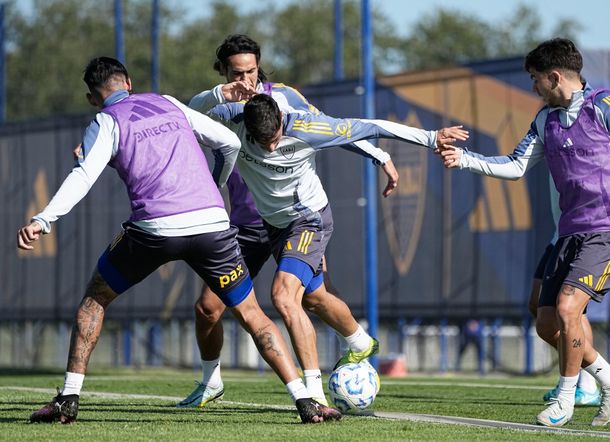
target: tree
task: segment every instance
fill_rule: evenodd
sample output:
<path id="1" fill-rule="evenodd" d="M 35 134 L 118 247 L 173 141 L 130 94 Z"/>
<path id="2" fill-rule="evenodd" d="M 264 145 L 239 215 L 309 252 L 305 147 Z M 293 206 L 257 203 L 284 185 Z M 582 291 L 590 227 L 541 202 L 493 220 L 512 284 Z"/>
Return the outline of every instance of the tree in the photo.
<path id="1" fill-rule="evenodd" d="M 466 15 L 458 10 L 442 8 L 426 16 L 419 22 L 406 40 L 405 49 L 407 63 L 403 67 L 411 69 L 424 69 L 458 64 L 482 59 L 522 55 L 528 52 L 543 40 L 557 35 L 575 40 L 574 36 L 581 26 L 578 22 L 570 18 L 563 19 L 549 37 L 541 34 L 541 20 L 534 7 L 519 5 L 511 16 L 496 23 L 488 23 L 473 16 Z"/>
<path id="2" fill-rule="evenodd" d="M 160 90 L 187 102 L 192 95 L 224 80 L 212 69 L 216 48 L 228 34 L 247 33 L 261 44 L 263 56 L 262 66 L 274 80 L 298 86 L 333 79 L 334 28 L 333 5 L 329 0 L 306 0 L 285 2 L 279 6 L 270 0 L 258 3 L 256 9 L 243 9 L 237 1 L 215 0 L 204 17 L 194 20 L 178 7 L 169 8 L 161 1 Z M 92 0 L 34 0 L 31 14 L 26 16 L 13 0 L 7 11 L 7 120 L 14 120 L 60 114 L 93 111 L 83 96 L 87 89 L 82 80 L 82 70 L 89 59 L 103 55 L 114 56 L 114 35 L 113 2 Z M 442 9 L 423 18 L 408 38 L 400 37 L 380 10 L 373 10 L 375 72 L 386 73 L 399 67 L 415 69 L 444 66 L 492 57 L 524 54 L 540 41 L 540 19 L 531 7 L 520 6 L 511 17 L 495 25 L 457 11 Z M 151 85 L 151 0 L 123 0 L 123 19 L 126 65 L 133 79 L 136 91 L 148 91 Z M 361 71 L 360 0 L 343 0 L 344 73 L 346 78 L 359 77 Z M 566 17 L 556 35 L 572 37 L 581 25 Z"/>
<path id="3" fill-rule="evenodd" d="M 272 53 L 271 60 L 267 59 L 267 63 L 272 62 L 276 74 L 275 77 L 294 84 L 300 85 L 332 79 L 333 71 L 334 31 L 332 2 L 325 0 L 309 0 L 291 3 L 278 11 L 274 19 L 275 25 L 267 28 L 269 32 L 266 41 Z M 360 46 L 360 21 L 359 2 L 352 0 L 343 0 L 343 12 L 344 72 L 346 77 L 358 77 L 361 69 Z M 395 58 L 400 52 L 402 41 L 393 30 L 387 18 L 378 11 L 374 11 L 374 19 L 375 63 L 377 70 L 382 71 L 386 65 L 395 62 Z"/>

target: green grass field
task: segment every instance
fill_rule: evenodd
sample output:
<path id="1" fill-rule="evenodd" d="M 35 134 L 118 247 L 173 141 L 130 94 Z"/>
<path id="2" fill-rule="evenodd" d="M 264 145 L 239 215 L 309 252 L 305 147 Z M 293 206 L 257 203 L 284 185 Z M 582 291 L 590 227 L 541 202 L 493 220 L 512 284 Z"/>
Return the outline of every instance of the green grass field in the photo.
<path id="1" fill-rule="evenodd" d="M 610 437 L 610 429 L 595 429 L 589 425 L 596 408 L 577 408 L 573 422 L 564 427 L 578 432 L 537 431 L 414 421 L 412 414 L 455 416 L 527 424 L 532 424 L 536 415 L 544 405 L 541 400 L 543 392 L 553 385 L 553 378 L 519 378 L 442 376 L 436 377 L 410 376 L 404 379 L 382 378 L 381 391 L 372 409 L 393 419 L 365 416 L 347 416 L 340 422 L 317 425 L 302 425 L 282 385 L 276 377 L 268 373 L 224 371 L 225 393 L 224 402 L 201 409 L 175 409 L 175 402 L 190 393 L 199 372 L 157 369 L 135 370 L 94 370 L 87 376 L 81 400 L 78 422 L 72 425 L 28 424 L 29 414 L 54 396 L 54 388 L 63 382 L 63 373 L 8 370 L 0 371 L 0 440 L 12 441 L 65 440 L 106 440 L 110 441 L 137 440 L 162 440 L 279 441 L 288 442 L 306 440 L 319 441 L 470 440 L 516 440 L 587 440 Z"/>

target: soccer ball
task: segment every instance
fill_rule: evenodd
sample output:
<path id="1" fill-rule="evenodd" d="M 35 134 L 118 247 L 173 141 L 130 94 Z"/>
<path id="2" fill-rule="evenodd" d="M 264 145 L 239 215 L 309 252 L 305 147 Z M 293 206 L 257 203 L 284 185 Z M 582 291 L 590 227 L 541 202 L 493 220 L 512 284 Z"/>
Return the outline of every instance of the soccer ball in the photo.
<path id="1" fill-rule="evenodd" d="M 379 390 L 380 384 L 380 380 L 378 374 L 372 365 L 365 361 L 356 364 L 352 363 L 346 364 L 339 367 L 331 373 L 328 384 L 329 394 L 332 402 L 336 408 L 345 413 L 350 413 L 357 414 L 363 411 L 373 403 Z"/>

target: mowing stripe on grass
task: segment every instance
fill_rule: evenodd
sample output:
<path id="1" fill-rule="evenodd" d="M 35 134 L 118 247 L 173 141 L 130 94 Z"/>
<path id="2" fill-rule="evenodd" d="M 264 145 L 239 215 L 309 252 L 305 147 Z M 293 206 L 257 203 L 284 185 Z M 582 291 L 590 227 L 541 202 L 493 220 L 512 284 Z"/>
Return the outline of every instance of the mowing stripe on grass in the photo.
<path id="1" fill-rule="evenodd" d="M 453 386 L 473 388 L 498 388 L 507 389 L 542 390 L 547 390 L 552 387 L 546 386 L 533 386 L 526 385 L 522 386 L 505 384 L 492 384 L 468 382 L 442 382 L 428 381 L 406 380 L 402 381 L 400 380 L 393 380 L 383 379 L 382 385 L 403 385 L 426 386 L 445 386 L 449 385 Z"/>
<path id="2" fill-rule="evenodd" d="M 473 418 L 407 413 L 374 411 L 363 415 L 378 418 L 419 422 L 427 422 L 440 424 L 461 425 L 522 431 L 537 432 L 554 432 L 599 437 L 610 438 L 610 432 L 579 430 L 564 428 L 556 428 L 527 424 Z M 83 393 L 84 396 L 98 397 L 110 399 L 153 399 L 177 402 L 183 399 L 182 397 L 139 394 L 132 394 L 88 391 Z M 227 401 L 222 400 L 223 404 L 256 408 L 283 410 L 295 410 L 293 406 Z M 24 391 L 48 394 L 56 394 L 56 389 L 15 386 L 0 386 L 0 390 Z"/>
<path id="3" fill-rule="evenodd" d="M 481 419 L 460 417 L 448 416 L 441 416 L 421 414 L 390 412 L 381 412 L 373 411 L 372 416 L 389 419 L 404 420 L 419 422 L 427 422 L 445 424 L 461 425 L 516 430 L 522 431 L 545 432 L 555 432 L 598 437 L 610 438 L 610 432 L 581 430 L 562 428 L 547 427 L 530 424 L 524 424 L 500 421 Z"/>

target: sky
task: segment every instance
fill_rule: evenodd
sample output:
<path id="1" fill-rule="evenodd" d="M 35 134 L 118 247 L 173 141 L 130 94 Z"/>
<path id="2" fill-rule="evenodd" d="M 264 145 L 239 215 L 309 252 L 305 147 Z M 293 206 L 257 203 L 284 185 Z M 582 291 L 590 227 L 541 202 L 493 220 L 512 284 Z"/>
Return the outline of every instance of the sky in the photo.
<path id="1" fill-rule="evenodd" d="M 543 30 L 542 35 L 547 37 L 562 18 L 573 18 L 582 24 L 583 28 L 578 36 L 579 46 L 583 49 L 610 49 L 610 32 L 608 32 L 608 18 L 610 11 L 610 0 L 539 0 L 533 1 L 511 0 L 370 0 L 371 5 L 382 10 L 395 24 L 397 31 L 402 35 L 407 35 L 411 27 L 425 15 L 431 14 L 440 7 L 458 10 L 464 13 L 478 16 L 486 22 L 499 23 L 503 17 L 511 16 L 519 4 L 525 3 L 537 10 L 542 21 Z M 213 0 L 159 0 L 170 5 L 179 4 L 193 17 L 205 14 Z M 255 0 L 226 0 L 235 5 L 240 5 L 245 9 L 255 9 L 264 2 Z M 269 0 L 272 4 L 281 5 L 288 0 Z"/>

